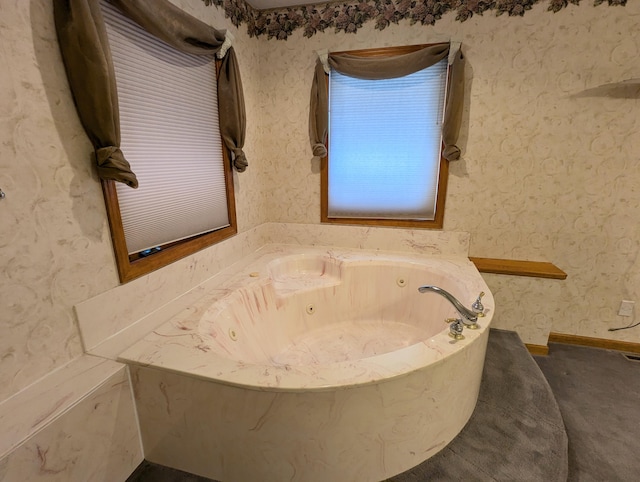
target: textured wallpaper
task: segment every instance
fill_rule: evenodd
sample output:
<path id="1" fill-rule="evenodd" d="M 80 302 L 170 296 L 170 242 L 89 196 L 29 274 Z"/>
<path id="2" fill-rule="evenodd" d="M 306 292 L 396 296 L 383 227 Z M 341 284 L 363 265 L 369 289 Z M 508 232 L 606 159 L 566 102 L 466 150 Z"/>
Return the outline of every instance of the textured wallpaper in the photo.
<path id="1" fill-rule="evenodd" d="M 268 184 L 273 187 L 269 213 L 274 222 L 319 223 L 319 160 L 313 159 L 307 138 L 308 98 L 316 49 L 342 50 L 432 42 L 453 39 L 462 41 L 467 61 L 467 90 L 461 141 L 463 159 L 451 164 L 444 230 L 470 231 L 472 256 L 552 261 L 569 274 L 566 282 L 490 275 L 486 278 L 496 297 L 498 327 L 517 329 L 526 342 L 545 345 L 548 331 L 640 342 L 640 327 L 628 331 L 608 332 L 607 328 L 629 324 L 633 320 L 616 316 L 620 299 L 640 299 L 640 224 L 640 148 L 636 140 L 640 132 L 639 85 L 619 83 L 627 78 L 640 78 L 640 7 L 636 1 L 624 7 L 570 5 L 554 15 L 542 4 L 536 5 L 523 16 L 475 16 L 461 23 L 450 13 L 432 26 L 412 25 L 408 20 L 378 31 L 373 23 L 367 23 L 355 34 L 324 32 L 306 39 L 299 29 L 286 41 L 269 40 L 260 44 L 264 57 L 261 94 L 265 98 L 261 126 Z"/>
<path id="2" fill-rule="evenodd" d="M 83 352 L 75 325 L 72 305 L 118 282 L 106 225 L 104 204 L 97 179 L 89 166 L 90 145 L 79 124 L 68 88 L 57 45 L 50 2 L 16 2 L 2 2 L 0 21 L 0 130 L 0 185 L 7 197 L 0 202 L 0 369 L 0 400 L 42 376 L 54 368 Z"/>

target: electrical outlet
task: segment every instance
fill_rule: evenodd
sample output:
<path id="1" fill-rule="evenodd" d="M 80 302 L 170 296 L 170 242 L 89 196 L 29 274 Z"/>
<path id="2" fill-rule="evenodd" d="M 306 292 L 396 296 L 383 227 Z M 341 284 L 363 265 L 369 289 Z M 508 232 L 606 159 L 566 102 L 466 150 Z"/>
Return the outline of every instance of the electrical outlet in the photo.
<path id="1" fill-rule="evenodd" d="M 635 302 L 636 301 L 622 300 L 618 311 L 618 315 L 620 316 L 629 317 L 633 315 L 633 311 Z"/>

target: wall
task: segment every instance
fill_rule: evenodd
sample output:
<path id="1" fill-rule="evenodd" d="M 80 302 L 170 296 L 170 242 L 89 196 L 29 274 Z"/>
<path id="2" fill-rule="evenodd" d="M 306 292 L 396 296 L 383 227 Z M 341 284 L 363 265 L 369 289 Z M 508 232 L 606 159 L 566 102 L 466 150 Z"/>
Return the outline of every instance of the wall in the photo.
<path id="1" fill-rule="evenodd" d="M 497 300 L 496 326 L 517 330 L 526 342 L 546 345 L 548 331 L 640 342 L 640 329 L 610 333 L 606 328 L 628 324 L 630 319 L 616 316 L 620 299 L 640 299 L 640 225 L 640 177 L 638 135 L 640 130 L 639 87 L 633 86 L 594 87 L 640 76 L 640 66 L 636 61 L 640 46 L 640 5 L 631 1 L 626 7 L 595 6 L 585 2 L 551 14 L 543 1 L 521 17 L 496 16 L 492 11 L 460 23 L 451 12 L 431 26 L 411 25 L 407 20 L 377 31 L 374 22 L 366 23 L 355 34 L 335 33 L 332 28 L 306 39 L 298 29 L 286 41 L 266 40 L 259 45 L 266 59 L 260 93 L 266 99 L 262 115 L 267 182 L 273 189 L 269 211 L 272 222 L 319 223 L 319 161 L 312 158 L 307 138 L 308 99 L 316 49 L 342 50 L 443 41 L 451 38 L 461 40 L 467 61 L 467 93 L 462 137 L 463 158 L 451 164 L 444 229 L 471 232 L 471 256 L 550 261 L 569 273 L 566 282 L 490 275 L 485 277 Z"/>
<path id="2" fill-rule="evenodd" d="M 42 387 L 69 382 L 68 367 L 84 366 L 91 357 L 84 355 L 73 306 L 119 285 L 100 185 L 91 161 L 92 148 L 78 120 L 65 75 L 54 28 L 52 2 L 45 0 L 3 0 L 0 9 L 0 152 L 0 187 L 7 195 L 0 203 L 0 356 L 0 430 L 4 438 L 0 458 L 0 480 L 16 480 L 18 476 L 39 480 L 120 480 L 142 459 L 126 368 L 118 363 L 105 377 L 100 371 L 81 372 L 88 380 L 84 391 L 61 395 L 59 387 L 49 393 Z M 264 184 L 256 146 L 256 124 L 248 125 L 246 152 L 251 168 L 235 178 L 239 231 L 246 231 L 267 221 Z M 256 40 L 231 27 L 237 39 L 237 49 L 246 91 L 246 105 L 249 118 L 254 118 L 257 102 Z M 223 28 L 231 26 L 222 12 L 188 0 L 174 2 L 213 25 Z M 25 443 L 6 457 L 12 441 Z M 6 432 L 16 419 L 23 421 L 14 433 Z M 81 451 L 85 445 L 92 445 L 93 451 Z M 35 399 L 34 405 L 20 402 Z M 189 261 L 197 264 L 197 256 Z"/>
<path id="3" fill-rule="evenodd" d="M 68 89 L 55 36 L 50 2 L 15 2 L 3 2 L 0 24 L 0 61 L 4 67 L 0 75 L 0 186 L 7 193 L 0 206 L 0 256 L 3 269 L 0 273 L 0 304 L 2 308 L 2 335 L 0 339 L 0 401 L 83 352 L 74 321 L 72 306 L 86 297 L 106 289 L 117 282 L 101 194 L 88 162 L 90 145 L 81 130 Z"/>

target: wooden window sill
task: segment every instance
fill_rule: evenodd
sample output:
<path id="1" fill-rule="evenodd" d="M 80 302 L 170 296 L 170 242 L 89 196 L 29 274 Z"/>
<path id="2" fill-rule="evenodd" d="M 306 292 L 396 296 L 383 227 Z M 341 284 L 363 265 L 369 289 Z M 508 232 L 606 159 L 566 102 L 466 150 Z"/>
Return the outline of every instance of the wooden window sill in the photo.
<path id="1" fill-rule="evenodd" d="M 508 275 L 534 277 L 563 280 L 567 277 L 566 273 L 553 264 L 548 262 L 528 261 L 489 258 L 471 257 L 469 258 L 480 272 Z"/>

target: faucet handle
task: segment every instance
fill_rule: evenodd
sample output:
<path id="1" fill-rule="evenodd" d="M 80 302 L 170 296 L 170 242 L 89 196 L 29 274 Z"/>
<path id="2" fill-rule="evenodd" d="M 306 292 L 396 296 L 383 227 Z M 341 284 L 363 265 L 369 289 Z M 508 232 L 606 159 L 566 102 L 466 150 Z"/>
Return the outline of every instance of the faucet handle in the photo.
<path id="1" fill-rule="evenodd" d="M 462 334 L 464 326 L 461 319 L 453 318 L 447 318 L 444 322 L 450 323 L 449 336 L 457 340 L 461 340 L 465 338 L 463 334 Z"/>
<path id="2" fill-rule="evenodd" d="M 484 311 L 484 306 L 481 301 L 481 299 L 485 294 L 484 292 L 480 292 L 475 302 L 473 303 L 471 307 L 473 312 L 477 314 L 477 316 L 481 317 L 485 316 Z"/>

